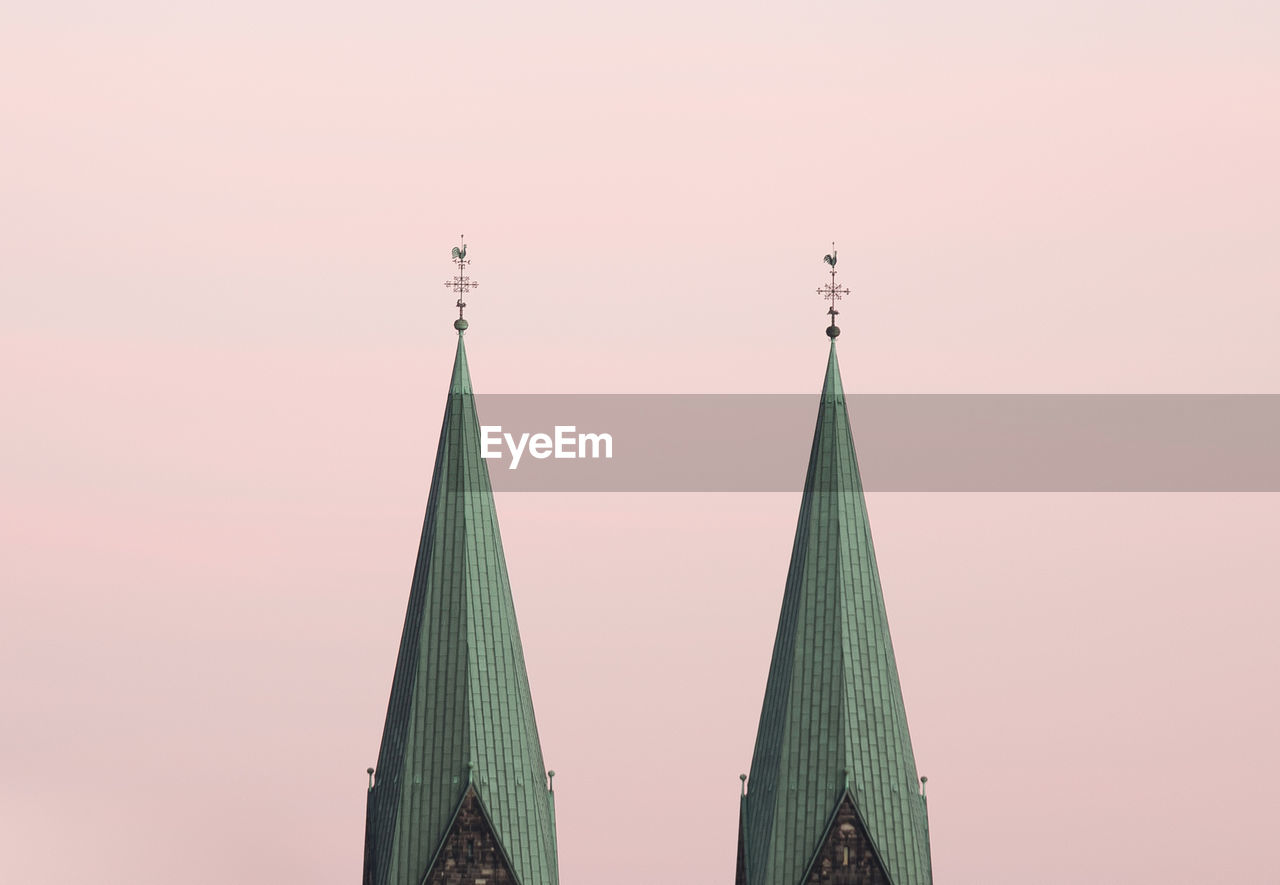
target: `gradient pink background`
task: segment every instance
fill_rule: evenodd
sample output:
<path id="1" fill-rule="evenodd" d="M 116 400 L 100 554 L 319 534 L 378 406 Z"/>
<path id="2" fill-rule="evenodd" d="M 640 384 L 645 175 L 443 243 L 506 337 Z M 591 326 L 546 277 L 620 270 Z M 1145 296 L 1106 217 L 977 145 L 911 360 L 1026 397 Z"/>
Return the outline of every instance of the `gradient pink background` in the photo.
<path id="1" fill-rule="evenodd" d="M 47 3 L 0 11 L 0 369 L 0 532 L 0 881 L 31 883 L 356 883 L 361 869 L 365 768 L 375 760 L 453 350 L 448 250 L 465 230 L 477 280 L 467 345 L 480 392 L 816 392 L 826 357 L 820 256 L 836 238 L 846 284 L 841 351 L 846 389 L 859 392 L 1276 392 L 1280 278 L 1280 6 L 1262 2 L 691 3 L 203 4 Z M 919 767 L 929 778 L 938 885 L 1274 882 L 1278 711 L 1277 495 L 874 494 L 869 503 Z M 498 503 L 546 759 L 556 771 L 563 883 L 731 882 L 740 772 L 748 769 L 799 495 L 506 495 Z"/>

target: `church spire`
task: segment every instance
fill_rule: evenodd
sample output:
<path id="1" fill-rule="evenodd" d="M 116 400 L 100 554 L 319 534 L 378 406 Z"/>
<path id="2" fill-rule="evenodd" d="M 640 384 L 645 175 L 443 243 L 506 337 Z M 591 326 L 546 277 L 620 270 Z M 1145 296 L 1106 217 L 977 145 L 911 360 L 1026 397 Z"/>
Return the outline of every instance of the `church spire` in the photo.
<path id="1" fill-rule="evenodd" d="M 465 318 L 454 323 L 460 332 L 377 765 L 368 796 L 364 885 L 431 885 L 471 868 L 498 871 L 491 880 L 529 885 L 556 885 L 558 879 L 553 806 L 542 756 L 487 465 L 481 457 L 479 426 L 463 338 Z M 459 274 L 466 283 L 465 246 L 453 251 Z"/>
<path id="2" fill-rule="evenodd" d="M 739 885 L 801 885 L 821 881 L 882 885 L 931 885 L 924 802 L 918 793 L 918 781 L 836 352 L 835 301 L 843 294 L 834 281 L 835 250 L 825 259 L 832 268 L 832 283 L 819 292 L 831 298 L 830 349 L 793 548 L 746 794 L 741 803 Z"/>

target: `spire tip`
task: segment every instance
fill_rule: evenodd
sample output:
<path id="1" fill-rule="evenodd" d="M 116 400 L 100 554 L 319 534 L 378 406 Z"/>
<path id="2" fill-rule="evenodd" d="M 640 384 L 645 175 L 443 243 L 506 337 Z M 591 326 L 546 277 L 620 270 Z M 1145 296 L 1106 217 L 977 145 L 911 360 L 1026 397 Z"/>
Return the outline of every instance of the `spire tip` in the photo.
<path id="1" fill-rule="evenodd" d="M 824 263 L 830 267 L 831 282 L 816 291 L 825 299 L 830 299 L 830 306 L 827 312 L 832 320 L 826 330 L 826 334 L 833 342 L 840 335 L 840 330 L 835 321 L 839 312 L 835 308 L 836 301 L 841 299 L 851 291 L 847 287 L 837 287 L 836 276 L 837 252 L 833 240 L 831 252 L 823 257 Z"/>
<path id="2" fill-rule="evenodd" d="M 458 319 L 454 323 L 454 328 L 461 334 L 468 328 L 468 324 L 463 315 L 466 304 L 464 298 L 469 291 L 479 285 L 467 275 L 466 269 L 470 262 L 467 258 L 467 246 L 464 235 L 460 235 L 460 246 L 454 246 L 451 252 L 451 260 L 455 263 L 457 270 L 456 274 L 452 279 L 445 282 L 445 286 L 449 288 L 459 296 L 456 305 L 459 311 Z"/>

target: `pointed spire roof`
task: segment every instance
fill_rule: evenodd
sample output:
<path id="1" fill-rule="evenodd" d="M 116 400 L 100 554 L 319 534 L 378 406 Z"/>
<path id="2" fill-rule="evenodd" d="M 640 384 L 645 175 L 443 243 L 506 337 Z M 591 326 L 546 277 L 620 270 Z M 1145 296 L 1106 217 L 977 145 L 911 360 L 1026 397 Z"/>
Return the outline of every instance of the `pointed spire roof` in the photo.
<path id="1" fill-rule="evenodd" d="M 488 470 L 481 456 L 479 427 L 461 328 L 373 787 L 370 793 L 365 885 L 420 885 L 429 871 L 471 786 L 519 885 L 554 885 L 558 880 L 552 800 L 547 783 Z"/>
<path id="2" fill-rule="evenodd" d="M 917 776 L 880 583 L 833 336 L 830 353 L 742 817 L 746 885 L 801 885 L 847 795 L 893 885 L 929 885 L 931 878 L 923 801 L 918 792 Z"/>

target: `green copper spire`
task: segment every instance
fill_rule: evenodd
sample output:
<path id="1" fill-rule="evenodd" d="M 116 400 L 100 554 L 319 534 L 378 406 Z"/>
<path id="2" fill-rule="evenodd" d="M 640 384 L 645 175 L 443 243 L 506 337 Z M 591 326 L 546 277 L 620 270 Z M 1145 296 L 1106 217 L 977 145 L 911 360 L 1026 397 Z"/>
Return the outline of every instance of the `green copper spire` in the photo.
<path id="1" fill-rule="evenodd" d="M 423 885 L 459 814 L 473 814 L 472 794 L 499 847 L 501 857 L 520 885 L 556 885 L 558 878 L 552 799 L 547 782 L 486 461 L 481 458 L 479 427 L 463 341 L 460 334 L 375 776 L 369 793 L 364 885 Z"/>
<path id="2" fill-rule="evenodd" d="M 837 838 L 857 839 L 869 870 L 866 877 L 846 881 L 887 882 L 891 885 L 931 885 L 924 802 L 918 793 L 917 776 L 833 337 L 753 759 L 741 814 L 742 849 L 737 882 L 747 885 L 800 885 L 833 855 L 822 853 Z M 849 848 L 833 862 L 850 863 Z"/>

